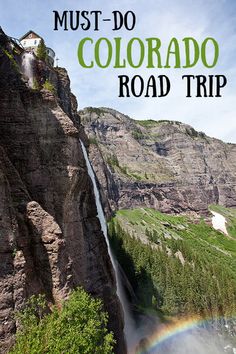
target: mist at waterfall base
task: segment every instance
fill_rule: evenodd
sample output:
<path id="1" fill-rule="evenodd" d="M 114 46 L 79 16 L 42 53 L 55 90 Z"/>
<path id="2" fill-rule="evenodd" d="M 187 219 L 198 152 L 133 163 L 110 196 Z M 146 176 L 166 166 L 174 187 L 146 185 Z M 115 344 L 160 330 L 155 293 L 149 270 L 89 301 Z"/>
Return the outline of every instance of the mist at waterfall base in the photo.
<path id="1" fill-rule="evenodd" d="M 213 327 L 212 321 L 197 321 L 194 319 L 190 318 L 188 319 L 174 320 L 167 323 L 161 323 L 161 320 L 154 331 L 151 328 L 149 334 L 147 325 L 145 330 L 146 334 L 136 347 L 129 351 L 129 353 L 136 354 L 221 354 L 225 353 L 236 354 L 236 350 L 233 346 L 230 340 L 225 337 L 221 334 L 222 332 Z M 137 328 L 138 331 L 142 331 L 142 328 Z"/>
<path id="2" fill-rule="evenodd" d="M 219 334 L 217 330 L 213 328 L 211 321 L 207 322 L 203 325 L 190 320 L 172 324 L 164 324 L 159 318 L 152 315 L 140 315 L 138 321 L 135 321 L 131 313 L 130 306 L 127 300 L 121 280 L 118 263 L 113 254 L 109 242 L 106 221 L 102 206 L 94 172 L 88 157 L 86 149 L 82 141 L 80 140 L 81 145 L 87 168 L 93 186 L 97 210 L 99 221 L 108 247 L 108 251 L 115 274 L 117 289 L 117 295 L 123 308 L 125 325 L 124 329 L 125 337 L 129 354 L 219 354 L 226 353 L 235 354 L 234 349 L 223 336 Z"/>

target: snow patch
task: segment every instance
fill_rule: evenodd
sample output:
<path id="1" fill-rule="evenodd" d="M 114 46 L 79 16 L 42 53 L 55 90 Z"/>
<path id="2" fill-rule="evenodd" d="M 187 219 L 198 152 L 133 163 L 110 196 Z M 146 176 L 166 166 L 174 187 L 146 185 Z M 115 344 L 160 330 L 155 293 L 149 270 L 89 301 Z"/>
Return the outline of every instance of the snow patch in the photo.
<path id="1" fill-rule="evenodd" d="M 219 230 L 223 232 L 224 234 L 228 235 L 227 228 L 226 230 L 226 225 L 227 221 L 226 221 L 225 217 L 218 213 L 214 211 L 211 211 L 212 215 L 213 213 L 212 221 L 212 225 L 215 230 Z"/>

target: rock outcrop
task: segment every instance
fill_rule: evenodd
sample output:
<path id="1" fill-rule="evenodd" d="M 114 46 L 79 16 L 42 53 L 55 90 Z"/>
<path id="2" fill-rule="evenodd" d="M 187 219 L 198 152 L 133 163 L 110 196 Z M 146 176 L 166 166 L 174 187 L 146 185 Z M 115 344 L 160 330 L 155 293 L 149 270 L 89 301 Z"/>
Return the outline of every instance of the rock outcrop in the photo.
<path id="1" fill-rule="evenodd" d="M 80 111 L 82 122 L 90 139 L 90 158 L 99 181 L 104 203 L 108 216 L 115 210 L 124 208 L 149 207 L 168 213 L 195 212 L 205 215 L 207 213 L 209 204 L 218 204 L 228 207 L 236 207 L 236 144 L 227 144 L 221 141 L 207 136 L 203 132 L 198 132 L 190 126 L 179 122 L 161 121 L 136 121 L 114 110 L 105 108 L 94 108 L 90 107 Z"/>
<path id="2" fill-rule="evenodd" d="M 125 353 L 122 313 L 119 301 L 115 293 L 115 280 L 105 241 L 98 220 L 92 185 L 88 175 L 79 139 L 86 140 L 77 111 L 76 98 L 70 93 L 70 82 L 65 69 L 50 67 L 35 58 L 33 65 L 34 77 L 39 87 L 32 89 L 28 86 L 27 78 L 22 74 L 21 61 L 23 52 L 12 44 L 2 32 L 0 38 L 0 201 L 0 333 L 1 353 L 6 353 L 13 342 L 16 329 L 14 310 L 20 309 L 26 300 L 33 294 L 45 293 L 49 303 L 58 303 L 67 296 L 72 289 L 80 285 L 93 295 L 102 298 L 109 315 L 109 327 L 114 331 L 117 342 L 116 353 Z M 54 90 L 40 89 L 47 78 L 51 83 Z"/>

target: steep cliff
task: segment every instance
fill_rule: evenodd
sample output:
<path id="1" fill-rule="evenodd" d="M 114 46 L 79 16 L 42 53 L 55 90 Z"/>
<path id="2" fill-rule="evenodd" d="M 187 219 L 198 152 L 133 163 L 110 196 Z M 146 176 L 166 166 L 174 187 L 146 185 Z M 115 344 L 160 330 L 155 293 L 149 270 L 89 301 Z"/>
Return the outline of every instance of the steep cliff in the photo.
<path id="1" fill-rule="evenodd" d="M 45 63 L 34 58 L 32 64 L 34 89 L 30 88 L 28 79 L 23 73 L 22 61 L 25 53 L 11 43 L 2 32 L 0 39 L 0 209 L 0 331 L 1 353 L 5 353 L 12 343 L 16 327 L 14 311 L 21 308 L 27 298 L 34 294 L 45 293 L 49 303 L 58 303 L 69 294 L 70 290 L 81 284 L 92 295 L 102 298 L 109 315 L 109 327 L 114 331 L 117 342 L 116 352 L 124 354 L 125 350 L 122 328 L 123 324 L 121 308 L 115 293 L 115 280 L 105 241 L 99 224 L 92 186 L 87 171 L 79 139 L 87 140 L 80 123 L 76 100 L 70 91 L 70 82 L 65 69 L 48 67 Z M 49 88 L 44 84 L 47 80 L 50 84 Z"/>
<path id="2" fill-rule="evenodd" d="M 108 216 L 111 211 L 124 208 L 147 207 L 153 208 L 168 213 L 195 212 L 203 214 L 207 213 L 209 204 L 219 204 L 228 207 L 236 207 L 236 144 L 228 144 L 216 139 L 208 137 L 204 133 L 198 132 L 188 125 L 179 122 L 161 121 L 136 121 L 114 110 L 103 108 L 90 108 L 80 111 L 82 122 L 90 139 L 90 156 L 101 187 Z"/>

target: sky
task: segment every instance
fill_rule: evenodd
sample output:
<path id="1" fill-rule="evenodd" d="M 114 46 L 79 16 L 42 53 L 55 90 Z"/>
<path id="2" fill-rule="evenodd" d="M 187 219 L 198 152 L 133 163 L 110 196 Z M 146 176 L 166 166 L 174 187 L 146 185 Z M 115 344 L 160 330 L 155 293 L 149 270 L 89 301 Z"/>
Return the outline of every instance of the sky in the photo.
<path id="1" fill-rule="evenodd" d="M 118 0 L 56 0 L 17 0 L 0 1 L 0 25 L 7 34 L 13 37 L 19 38 L 29 30 L 33 30 L 44 38 L 47 45 L 54 49 L 59 60 L 59 65 L 67 68 L 71 81 L 72 92 L 76 95 L 80 110 L 86 106 L 105 107 L 111 107 L 135 119 L 166 119 L 184 122 L 209 135 L 226 141 L 236 143 L 236 1 L 232 0 Z M 167 48 L 171 38 L 176 37 L 180 43 L 182 63 L 184 62 L 183 37 L 194 37 L 200 44 L 208 37 L 214 37 L 219 44 L 219 59 L 217 65 L 211 69 L 206 69 L 200 61 L 193 69 L 160 69 L 156 68 L 147 69 L 144 64 L 141 68 L 133 69 L 129 67 L 121 69 L 114 69 L 112 65 L 105 69 L 96 67 L 89 69 L 81 67 L 78 61 L 77 54 L 78 43 L 85 37 L 91 37 L 95 41 L 101 37 L 106 37 L 113 43 L 113 37 L 122 37 L 122 44 L 121 57 L 126 55 L 125 49 L 128 41 L 134 37 L 139 37 L 145 42 L 145 38 L 154 37 L 160 38 L 162 58 L 165 62 Z M 118 10 L 122 12 L 133 11 L 136 16 L 136 24 L 132 32 L 122 29 L 118 31 L 112 31 L 112 22 L 102 22 L 99 31 L 88 30 L 84 31 L 80 28 L 75 31 L 54 30 L 54 17 L 53 10 L 61 11 L 68 10 L 88 11 L 101 10 L 103 18 L 111 18 L 113 10 Z M 118 81 L 118 75 L 127 75 L 131 78 L 135 75 L 141 75 L 146 81 L 150 75 L 158 76 L 163 74 L 168 76 L 171 82 L 171 92 L 165 97 L 137 97 L 124 98 L 118 97 L 119 86 Z M 181 75 L 225 75 L 227 79 L 227 85 L 222 91 L 222 98 L 201 98 L 197 97 L 187 98 L 185 85 Z M 87 59 L 92 55 L 92 46 L 90 51 L 86 50 Z M 192 89 L 195 96 L 195 84 Z M 208 56 L 212 55 L 210 47 Z M 106 55 L 103 49 L 101 55 Z"/>

